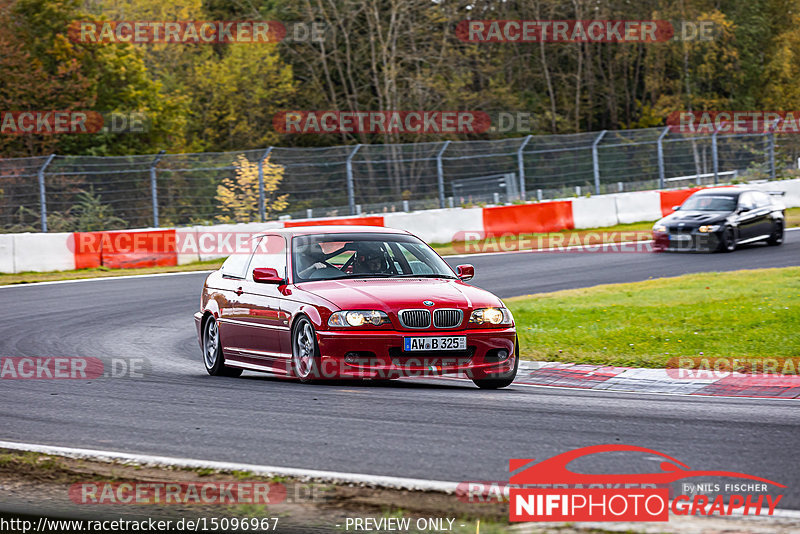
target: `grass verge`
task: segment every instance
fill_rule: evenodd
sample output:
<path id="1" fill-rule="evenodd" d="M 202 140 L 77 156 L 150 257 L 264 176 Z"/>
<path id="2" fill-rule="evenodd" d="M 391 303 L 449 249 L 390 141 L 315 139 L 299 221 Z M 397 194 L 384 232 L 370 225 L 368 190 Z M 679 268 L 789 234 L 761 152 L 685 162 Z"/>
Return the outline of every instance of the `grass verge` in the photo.
<path id="1" fill-rule="evenodd" d="M 170 266 L 134 269 L 112 269 L 103 267 L 91 269 L 45 272 L 29 272 L 13 274 L 0 273 L 0 285 L 6 285 L 53 281 L 119 276 L 195 271 L 200 270 L 214 270 L 220 267 L 223 260 L 221 259 L 176 266 Z M 537 247 L 546 248 L 553 245 L 562 246 L 592 233 L 602 232 L 619 234 L 612 241 L 623 239 L 630 239 L 630 232 L 649 231 L 652 227 L 652 221 L 581 230 L 566 230 L 544 234 L 525 234 L 519 237 L 528 241 L 525 248 Z M 505 248 L 492 248 L 491 244 L 487 247 L 469 246 L 462 242 L 436 243 L 430 245 L 441 255 L 467 254 L 484 251 L 505 251 Z M 786 211 L 786 227 L 800 227 L 800 208 L 793 208 Z"/>
<path id="2" fill-rule="evenodd" d="M 667 367 L 670 360 L 677 358 L 721 358 L 798 360 L 800 352 L 800 266 L 719 273 L 713 272 L 631 283 L 607 285 L 506 299 L 517 321 L 522 359 L 657 368 Z"/>

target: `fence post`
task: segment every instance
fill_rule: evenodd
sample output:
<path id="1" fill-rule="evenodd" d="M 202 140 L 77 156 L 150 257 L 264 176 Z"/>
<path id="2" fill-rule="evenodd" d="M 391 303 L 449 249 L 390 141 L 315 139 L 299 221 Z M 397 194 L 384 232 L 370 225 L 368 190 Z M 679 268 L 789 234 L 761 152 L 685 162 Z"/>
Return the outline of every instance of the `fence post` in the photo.
<path id="1" fill-rule="evenodd" d="M 268 147 L 258 162 L 258 175 L 259 197 L 259 212 L 260 220 L 262 223 L 266 221 L 265 204 L 264 178 L 263 167 L 265 161 L 272 151 L 273 147 Z"/>
<path id="2" fill-rule="evenodd" d="M 348 156 L 346 160 L 346 174 L 348 197 L 350 215 L 356 215 L 356 210 L 354 190 L 354 185 L 352 167 L 352 159 L 361 147 L 361 144 L 357 144 L 353 150 Z"/>
<path id="3" fill-rule="evenodd" d="M 718 185 L 719 173 L 719 168 L 718 145 L 718 136 L 719 126 L 716 126 L 712 134 L 712 163 L 714 178 L 714 185 Z"/>
<path id="4" fill-rule="evenodd" d="M 663 138 L 666 136 L 670 129 L 670 127 L 666 126 L 659 136 L 657 140 L 657 155 L 658 161 L 659 183 L 659 189 L 665 189 L 665 166 L 663 148 Z"/>
<path id="5" fill-rule="evenodd" d="M 40 168 L 38 171 L 38 179 L 40 199 L 40 208 L 41 228 L 43 233 L 48 233 L 47 222 L 46 195 L 45 176 L 45 171 L 54 158 L 56 154 L 51 154 Z"/>
<path id="6" fill-rule="evenodd" d="M 447 140 L 439 151 L 437 155 L 437 171 L 438 191 L 440 208 L 445 208 L 445 197 L 444 182 L 443 173 L 442 156 L 445 151 L 451 142 L 450 140 Z"/>
<path id="7" fill-rule="evenodd" d="M 153 225 L 155 228 L 159 227 L 158 198 L 157 197 L 157 183 L 156 168 L 159 162 L 165 153 L 165 150 L 161 150 L 155 157 L 150 167 L 151 190 L 153 217 Z"/>
<path id="8" fill-rule="evenodd" d="M 776 119 L 770 127 L 767 134 L 769 166 L 770 180 L 775 180 L 776 176 L 775 153 L 774 149 L 775 147 L 774 130 L 778 124 L 781 119 Z"/>
<path id="9" fill-rule="evenodd" d="M 607 130 L 603 130 L 597 137 L 593 142 L 592 147 L 593 171 L 594 175 L 595 189 L 595 194 L 600 195 L 600 177 L 599 168 L 598 145 L 607 132 Z"/>
<path id="10" fill-rule="evenodd" d="M 528 135 L 524 140 L 518 150 L 517 156 L 518 162 L 519 183 L 520 193 L 520 200 L 526 200 L 526 181 L 524 167 L 523 154 L 523 150 L 532 138 L 532 135 Z"/>

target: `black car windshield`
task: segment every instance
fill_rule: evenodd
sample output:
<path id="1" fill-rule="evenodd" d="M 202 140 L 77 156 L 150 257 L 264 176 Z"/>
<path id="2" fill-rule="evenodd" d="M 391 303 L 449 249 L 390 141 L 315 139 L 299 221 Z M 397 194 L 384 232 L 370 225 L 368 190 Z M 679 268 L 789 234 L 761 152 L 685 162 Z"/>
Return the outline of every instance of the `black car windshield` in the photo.
<path id="1" fill-rule="evenodd" d="M 723 196 L 697 195 L 689 198 L 681 207 L 681 211 L 709 211 L 732 212 L 736 206 L 736 198 L 732 196 Z"/>
<path id="2" fill-rule="evenodd" d="M 292 240 L 293 270 L 295 282 L 352 278 L 396 278 L 407 277 L 456 278 L 452 270 L 429 246 L 417 238 L 409 235 L 372 233 L 346 233 L 297 236 Z"/>

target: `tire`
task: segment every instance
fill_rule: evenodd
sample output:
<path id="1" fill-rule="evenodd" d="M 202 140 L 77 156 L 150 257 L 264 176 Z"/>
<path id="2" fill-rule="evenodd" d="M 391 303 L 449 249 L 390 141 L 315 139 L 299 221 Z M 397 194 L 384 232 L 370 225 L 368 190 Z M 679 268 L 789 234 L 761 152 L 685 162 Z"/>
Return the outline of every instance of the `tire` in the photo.
<path id="1" fill-rule="evenodd" d="M 473 379 L 473 383 L 481 389 L 497 389 L 507 387 L 512 383 L 516 376 L 519 364 L 519 354 L 518 337 L 515 341 L 515 352 L 514 356 L 515 360 L 513 370 L 504 376 L 498 377 L 477 379 Z"/>
<path id="2" fill-rule="evenodd" d="M 720 234 L 720 240 L 717 250 L 721 252 L 733 252 L 736 247 L 735 233 L 732 227 L 726 226 Z"/>
<path id="3" fill-rule="evenodd" d="M 773 246 L 779 246 L 783 244 L 784 238 L 784 221 L 780 220 L 774 225 L 773 232 L 767 240 L 767 244 Z"/>
<path id="4" fill-rule="evenodd" d="M 242 373 L 242 369 L 233 368 L 224 365 L 224 357 L 222 353 L 222 346 L 220 340 L 218 324 L 213 316 L 207 319 L 203 327 L 203 359 L 205 367 L 209 375 L 216 376 L 239 377 Z"/>
<path id="5" fill-rule="evenodd" d="M 313 325 L 307 317 L 303 316 L 297 320 L 292 331 L 292 372 L 295 378 L 304 383 L 311 383 L 320 378 L 319 350 Z"/>

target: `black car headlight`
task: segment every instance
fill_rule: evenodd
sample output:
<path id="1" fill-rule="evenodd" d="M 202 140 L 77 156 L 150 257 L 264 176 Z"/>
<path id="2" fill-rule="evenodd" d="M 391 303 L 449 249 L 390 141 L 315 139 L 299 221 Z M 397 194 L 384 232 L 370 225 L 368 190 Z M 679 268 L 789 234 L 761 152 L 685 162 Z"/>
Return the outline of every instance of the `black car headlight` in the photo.
<path id="1" fill-rule="evenodd" d="M 667 229 L 665 225 L 662 224 L 658 224 L 653 227 L 653 231 L 655 232 L 666 233 L 667 231 Z"/>
<path id="2" fill-rule="evenodd" d="M 492 307 L 488 308 L 480 308 L 473 311 L 470 317 L 469 323 L 472 324 L 490 327 L 512 326 L 513 322 L 513 317 L 510 311 L 503 307 Z"/>
<path id="3" fill-rule="evenodd" d="M 718 231 L 720 229 L 720 225 L 705 225 L 699 227 L 698 230 L 701 233 L 710 233 Z"/>
<path id="4" fill-rule="evenodd" d="M 381 326 L 390 322 L 388 315 L 384 312 L 376 310 L 351 310 L 349 311 L 339 311 L 332 314 L 328 321 L 328 326 L 335 327 L 349 327 L 372 326 Z"/>

